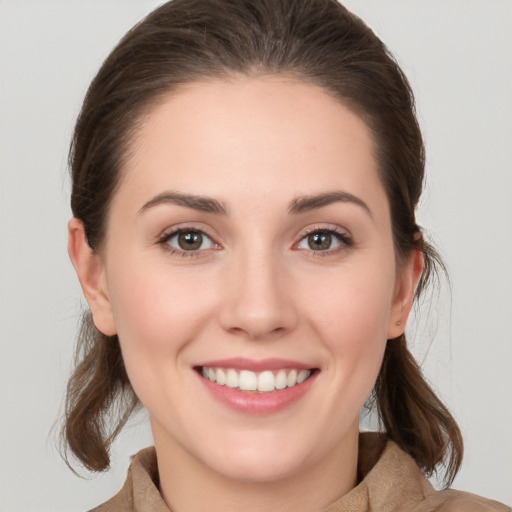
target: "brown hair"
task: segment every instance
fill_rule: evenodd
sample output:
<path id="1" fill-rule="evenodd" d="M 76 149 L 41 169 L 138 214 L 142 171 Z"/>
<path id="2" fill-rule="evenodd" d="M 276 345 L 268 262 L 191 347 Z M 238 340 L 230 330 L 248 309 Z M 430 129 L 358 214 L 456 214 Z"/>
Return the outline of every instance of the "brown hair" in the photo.
<path id="1" fill-rule="evenodd" d="M 130 142 L 143 115 L 164 96 L 186 83 L 213 78 L 276 73 L 285 73 L 322 87 L 364 119 L 373 133 L 380 175 L 390 203 L 397 264 L 415 248 L 424 254 L 425 268 L 417 290 L 418 296 L 441 263 L 434 250 L 424 241 L 415 220 L 415 211 L 422 189 L 424 177 L 424 146 L 415 114 L 414 99 L 407 80 L 387 48 L 365 24 L 335 0 L 175 0 L 161 6 L 127 33 L 105 62 L 90 86 L 77 122 L 70 154 L 72 185 L 71 205 L 74 216 L 83 222 L 88 242 L 93 251 L 99 250 L 103 240 L 109 205 L 117 185 L 124 160 L 129 154 Z M 109 445 L 138 404 L 124 368 L 117 336 L 107 337 L 95 330 L 90 315 L 85 314 L 79 336 L 76 367 L 67 387 L 65 435 L 69 448 L 88 469 L 101 471 L 109 467 Z M 456 422 L 425 381 L 418 365 L 407 349 L 405 335 L 388 342 L 381 370 L 374 389 L 374 396 L 386 435 L 413 457 L 426 474 L 431 474 L 443 461 L 446 466 L 446 483 L 451 483 L 461 463 L 463 447 L 461 435 Z"/>

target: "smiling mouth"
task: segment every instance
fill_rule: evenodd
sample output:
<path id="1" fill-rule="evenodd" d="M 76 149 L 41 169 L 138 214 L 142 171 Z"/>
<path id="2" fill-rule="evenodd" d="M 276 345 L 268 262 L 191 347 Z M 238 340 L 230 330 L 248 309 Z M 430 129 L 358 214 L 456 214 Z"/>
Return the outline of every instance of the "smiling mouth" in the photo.
<path id="1" fill-rule="evenodd" d="M 245 392 L 268 393 L 298 386 L 307 380 L 314 374 L 318 372 L 317 368 L 307 369 L 282 369 L 275 371 L 267 370 L 259 372 L 255 372 L 248 370 L 239 370 L 232 368 L 221 368 L 215 367 L 199 366 L 194 369 L 205 379 L 218 385 Z"/>

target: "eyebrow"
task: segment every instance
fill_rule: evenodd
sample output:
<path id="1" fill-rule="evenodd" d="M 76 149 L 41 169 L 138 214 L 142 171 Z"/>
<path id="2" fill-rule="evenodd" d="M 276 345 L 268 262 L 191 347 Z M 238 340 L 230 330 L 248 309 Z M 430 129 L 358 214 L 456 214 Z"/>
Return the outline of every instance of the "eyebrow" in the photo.
<path id="1" fill-rule="evenodd" d="M 142 206 L 139 212 L 139 214 L 158 205 L 165 204 L 172 204 L 208 213 L 227 215 L 227 208 L 222 203 L 215 199 L 202 196 L 193 195 L 174 192 L 165 192 L 156 196 Z"/>
<path id="2" fill-rule="evenodd" d="M 341 191 L 333 191 L 309 196 L 298 197 L 292 201 L 289 207 L 289 213 L 293 214 L 297 214 L 321 208 L 337 202 L 350 203 L 357 205 L 367 212 L 373 220 L 373 215 L 368 205 L 360 198 L 352 194 Z"/>
<path id="3" fill-rule="evenodd" d="M 228 210 L 223 203 L 215 199 L 203 196 L 194 195 L 175 192 L 165 192 L 156 196 L 142 206 L 139 212 L 139 214 L 149 209 L 162 204 L 172 204 L 208 213 L 227 215 Z M 298 214 L 321 208 L 337 202 L 347 203 L 351 203 L 361 207 L 373 218 L 373 214 L 368 206 L 363 200 L 352 194 L 340 191 L 329 192 L 295 198 L 290 204 L 288 210 L 290 214 Z"/>

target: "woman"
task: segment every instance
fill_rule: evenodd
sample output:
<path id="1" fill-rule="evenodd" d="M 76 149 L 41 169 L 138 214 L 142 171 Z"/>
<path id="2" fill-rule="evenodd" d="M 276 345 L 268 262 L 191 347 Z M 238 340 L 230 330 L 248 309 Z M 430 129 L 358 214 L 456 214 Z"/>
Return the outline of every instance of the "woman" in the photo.
<path id="1" fill-rule="evenodd" d="M 175 0 L 160 7 L 125 36 L 92 82 L 77 123 L 71 155 L 73 219 L 69 223 L 69 252 L 92 313 L 85 317 L 79 341 L 81 359 L 68 387 L 66 435 L 70 449 L 89 469 L 100 471 L 109 466 L 108 446 L 139 403 L 149 411 L 155 447 L 137 454 L 122 492 L 97 510 L 321 510 L 508 510 L 505 506 L 463 492 L 435 491 L 424 477 L 445 463 L 447 485 L 453 480 L 462 460 L 462 438 L 454 419 L 427 385 L 406 346 L 404 329 L 415 295 L 420 295 L 438 260 L 415 221 L 414 211 L 421 193 L 424 169 L 423 146 L 408 82 L 383 45 L 362 22 L 332 0 L 212 1 Z M 358 416 L 370 393 L 378 408 L 385 435 L 358 436 Z M 120 421 L 108 424 L 114 405 L 121 404 Z"/>

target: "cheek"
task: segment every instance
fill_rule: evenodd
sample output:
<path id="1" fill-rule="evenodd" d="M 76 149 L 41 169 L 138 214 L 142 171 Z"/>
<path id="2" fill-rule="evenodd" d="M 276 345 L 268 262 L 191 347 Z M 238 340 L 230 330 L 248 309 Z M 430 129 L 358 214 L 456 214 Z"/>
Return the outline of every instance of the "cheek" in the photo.
<path id="1" fill-rule="evenodd" d="M 354 349 L 364 349 L 366 345 L 386 338 L 388 324 L 394 291 L 394 268 L 392 263 L 387 265 L 383 264 L 379 271 L 370 265 L 361 265 L 360 271 L 355 268 L 345 269 L 325 280 L 328 285 L 321 290 L 312 283 L 305 283 L 310 292 L 299 295 L 307 298 L 307 307 L 312 312 L 316 311 L 316 324 L 318 328 L 330 333 L 328 337 L 335 346 L 355 345 Z M 383 272 L 382 267 L 389 269 Z"/>
<path id="2" fill-rule="evenodd" d="M 214 294 L 212 290 L 199 280 L 195 281 L 182 272 L 170 270 L 168 266 L 149 263 L 130 264 L 130 272 L 113 271 L 111 300 L 125 366 L 132 386 L 143 404 L 150 409 L 152 404 L 165 399 L 165 389 L 170 389 L 177 384 L 178 375 L 175 371 L 185 364 L 182 354 L 210 320 Z"/>
<path id="3" fill-rule="evenodd" d="M 174 340 L 181 340 L 181 344 L 193 336 L 194 328 L 201 324 L 201 318 L 211 303 L 212 294 L 200 279 L 188 279 L 183 273 L 162 265 L 141 262 L 140 264 L 130 264 L 130 272 L 112 272 L 113 277 L 110 296 L 113 306 L 114 318 L 120 338 L 124 344 L 138 344 L 150 351 L 174 350 Z"/>
<path id="4" fill-rule="evenodd" d="M 113 312 L 126 370 L 135 393 L 146 408 L 153 413 L 162 410 L 162 404 L 175 403 L 176 397 L 169 397 L 170 390 L 183 388 L 183 384 L 180 380 L 183 376 L 186 362 L 183 354 L 189 345 L 210 320 L 214 293 L 199 280 L 187 278 L 186 273 L 173 270 L 165 265 L 143 262 L 139 258 L 132 261 L 127 272 L 128 265 L 119 264 L 111 273 L 110 299 L 113 305 Z"/>
<path id="5" fill-rule="evenodd" d="M 362 265 L 359 269 L 353 268 L 329 279 L 329 287 L 322 293 L 309 293 L 307 308 L 312 311 L 313 325 L 319 338 L 323 341 L 325 347 L 330 354 L 330 366 L 327 370 L 336 384 L 332 388 L 332 394 L 343 393 L 344 398 L 352 403 L 355 410 L 362 405 L 373 387 L 380 368 L 387 341 L 387 332 L 394 290 L 394 261 L 390 261 L 381 265 Z"/>

